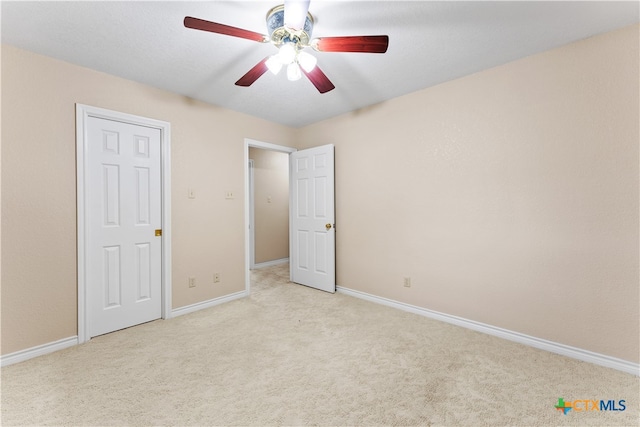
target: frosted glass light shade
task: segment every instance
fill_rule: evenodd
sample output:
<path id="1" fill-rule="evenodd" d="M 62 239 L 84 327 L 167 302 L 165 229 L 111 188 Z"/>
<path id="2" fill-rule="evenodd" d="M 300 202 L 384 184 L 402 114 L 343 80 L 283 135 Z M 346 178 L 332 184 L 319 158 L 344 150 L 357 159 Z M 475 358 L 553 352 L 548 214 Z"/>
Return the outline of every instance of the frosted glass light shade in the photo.
<path id="1" fill-rule="evenodd" d="M 275 75 L 280 71 L 283 65 L 282 63 L 277 56 L 278 55 L 272 55 L 265 63 L 265 64 L 271 72 Z"/>
<path id="2" fill-rule="evenodd" d="M 299 52 L 297 57 L 299 65 L 307 72 L 311 72 L 316 65 L 317 61 L 317 58 L 305 52 Z"/>
<path id="3" fill-rule="evenodd" d="M 291 63 L 295 61 L 296 55 L 296 49 L 293 43 L 284 43 L 280 48 L 278 56 L 281 63 L 286 65 Z"/>
<path id="4" fill-rule="evenodd" d="M 288 80 L 293 81 L 299 80 L 301 77 L 301 71 L 299 66 L 297 63 L 293 62 L 293 63 L 289 64 L 287 68 L 287 76 Z"/>

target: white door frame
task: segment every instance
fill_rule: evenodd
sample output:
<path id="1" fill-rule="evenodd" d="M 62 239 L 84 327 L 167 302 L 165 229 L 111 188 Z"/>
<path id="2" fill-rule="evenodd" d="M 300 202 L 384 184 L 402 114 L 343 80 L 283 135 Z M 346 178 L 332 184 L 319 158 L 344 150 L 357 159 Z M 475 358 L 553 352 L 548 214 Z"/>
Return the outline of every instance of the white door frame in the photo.
<path id="1" fill-rule="evenodd" d="M 246 294 L 250 296 L 250 286 L 251 250 L 251 223 L 250 206 L 249 165 L 249 147 L 253 147 L 286 153 L 288 154 L 297 151 L 297 149 L 291 147 L 274 144 L 246 138 L 244 140 L 244 172 L 245 182 L 244 189 L 245 199 L 244 203 L 245 219 L 245 284 Z"/>
<path id="2" fill-rule="evenodd" d="M 249 159 L 248 171 L 249 193 L 249 218 L 250 244 L 249 248 L 250 250 L 250 269 L 255 269 L 255 199 L 254 176 L 254 160 Z"/>
<path id="3" fill-rule="evenodd" d="M 87 231 L 85 187 L 88 137 L 87 132 L 87 121 L 89 117 L 93 117 L 149 127 L 160 130 L 161 156 L 162 239 L 161 272 L 162 281 L 161 285 L 162 295 L 161 303 L 163 320 L 171 317 L 171 197 L 170 158 L 171 154 L 170 145 L 170 123 L 82 104 L 76 104 L 76 143 L 77 221 L 77 271 L 78 293 L 78 344 L 84 343 L 90 339 L 89 332 L 87 327 L 88 323 L 86 281 L 86 246 Z"/>

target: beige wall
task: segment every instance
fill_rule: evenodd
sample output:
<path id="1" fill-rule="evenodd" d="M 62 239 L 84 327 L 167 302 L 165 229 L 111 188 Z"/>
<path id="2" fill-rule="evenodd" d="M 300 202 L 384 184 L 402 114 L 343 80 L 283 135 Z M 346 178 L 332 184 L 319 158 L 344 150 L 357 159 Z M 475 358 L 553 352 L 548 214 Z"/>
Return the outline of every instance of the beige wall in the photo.
<path id="1" fill-rule="evenodd" d="M 289 257 L 289 155 L 285 153 L 250 147 L 249 152 L 249 158 L 254 160 L 254 192 L 255 238 L 255 262 L 259 263 L 281 259 Z"/>
<path id="2" fill-rule="evenodd" d="M 173 307 L 176 308 L 244 290 L 244 205 L 243 146 L 245 137 L 284 144 L 289 143 L 292 129 L 136 83 L 3 45 L 2 56 L 2 355 L 72 336 L 77 334 L 75 151 L 75 102 L 168 121 L 172 127 L 172 169 Z M 196 277 L 196 288 L 188 288 L 188 276 Z M 196 199 L 187 199 L 187 188 L 195 189 Z M 226 190 L 235 192 L 235 200 L 225 200 Z M 221 273 L 221 282 L 213 284 L 213 272 Z"/>
<path id="3" fill-rule="evenodd" d="M 304 141 L 304 148 L 332 142 L 336 145 L 337 284 L 346 287 L 634 362 L 639 361 L 639 273 L 638 269 L 639 86 L 639 27 L 635 26 L 556 49 L 450 82 L 298 130 L 296 140 Z M 403 287 L 404 276 L 412 277 L 412 288 Z"/>

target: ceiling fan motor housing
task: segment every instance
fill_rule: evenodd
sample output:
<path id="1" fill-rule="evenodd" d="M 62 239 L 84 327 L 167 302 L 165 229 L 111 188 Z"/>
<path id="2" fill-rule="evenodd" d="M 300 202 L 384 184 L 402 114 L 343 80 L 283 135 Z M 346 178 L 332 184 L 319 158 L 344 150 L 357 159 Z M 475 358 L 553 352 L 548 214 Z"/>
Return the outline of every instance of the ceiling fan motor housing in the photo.
<path id="1" fill-rule="evenodd" d="M 286 27 L 284 23 L 284 5 L 280 5 L 271 9 L 267 14 L 266 20 L 269 37 L 271 42 L 278 47 L 285 43 L 292 43 L 296 46 L 297 50 L 303 49 L 304 47 L 308 46 L 312 33 L 314 22 L 313 16 L 308 12 L 303 29 L 295 29 Z"/>

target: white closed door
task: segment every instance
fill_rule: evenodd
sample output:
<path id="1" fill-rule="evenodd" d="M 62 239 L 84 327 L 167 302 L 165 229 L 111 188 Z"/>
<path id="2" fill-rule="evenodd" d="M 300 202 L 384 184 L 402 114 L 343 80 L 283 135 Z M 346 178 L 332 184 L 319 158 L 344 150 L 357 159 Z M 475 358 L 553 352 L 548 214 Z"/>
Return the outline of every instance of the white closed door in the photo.
<path id="1" fill-rule="evenodd" d="M 298 151 L 290 154 L 291 197 L 290 244 L 290 258 L 291 280 L 297 283 L 333 293 L 336 287 L 335 278 L 335 212 L 334 189 L 334 147 L 332 144 Z"/>
<path id="2" fill-rule="evenodd" d="M 89 116 L 87 126 L 87 169 L 86 173 L 87 245 L 87 274 L 86 287 L 88 306 L 87 323 L 89 338 L 160 318 L 162 301 L 161 288 L 161 253 L 162 237 L 155 234 L 161 234 L 161 161 L 160 130 L 148 127 Z"/>

